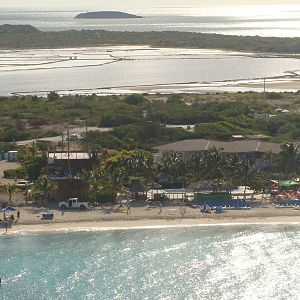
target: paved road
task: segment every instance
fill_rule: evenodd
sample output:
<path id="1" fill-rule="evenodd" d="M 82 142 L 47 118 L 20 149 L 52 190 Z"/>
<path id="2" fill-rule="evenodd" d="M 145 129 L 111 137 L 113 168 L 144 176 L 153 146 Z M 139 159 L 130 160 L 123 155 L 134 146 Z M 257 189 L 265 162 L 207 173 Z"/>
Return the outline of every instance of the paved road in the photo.
<path id="1" fill-rule="evenodd" d="M 47 141 L 56 143 L 61 141 L 62 140 L 62 136 L 60 135 L 61 136 L 47 137 L 43 138 L 39 138 L 38 141 Z M 79 135 L 85 132 L 87 128 L 83 127 L 73 128 L 70 127 L 70 134 L 79 134 Z M 96 131 L 105 132 L 110 131 L 113 129 L 111 128 L 104 128 L 92 127 L 88 127 L 87 130 L 90 131 Z M 32 139 L 30 140 L 17 141 L 16 144 L 18 145 L 24 145 L 32 143 L 35 141 L 37 141 L 37 139 Z M 68 136 L 67 135 L 67 131 L 66 129 L 64 133 L 64 137 Z"/>

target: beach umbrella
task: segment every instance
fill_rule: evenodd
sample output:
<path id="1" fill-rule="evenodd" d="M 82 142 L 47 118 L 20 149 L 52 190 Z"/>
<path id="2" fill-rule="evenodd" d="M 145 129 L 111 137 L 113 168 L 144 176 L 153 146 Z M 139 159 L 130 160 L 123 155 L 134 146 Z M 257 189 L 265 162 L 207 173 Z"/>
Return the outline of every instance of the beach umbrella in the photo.
<path id="1" fill-rule="evenodd" d="M 14 211 L 18 210 L 14 208 L 9 206 L 5 206 L 7 207 L 2 207 L 2 209 L 1 210 L 5 212 L 8 211 Z"/>
<path id="2" fill-rule="evenodd" d="M 4 207 L 1 208 L 1 209 L 4 213 L 4 220 L 5 218 L 5 212 L 10 211 L 16 211 L 16 209 L 12 207 L 8 206 Z"/>

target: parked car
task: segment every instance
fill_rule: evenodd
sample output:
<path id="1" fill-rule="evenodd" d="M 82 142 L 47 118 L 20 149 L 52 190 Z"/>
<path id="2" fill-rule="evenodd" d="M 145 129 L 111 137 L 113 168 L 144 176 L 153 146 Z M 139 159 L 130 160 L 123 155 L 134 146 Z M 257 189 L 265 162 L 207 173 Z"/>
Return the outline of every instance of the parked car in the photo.
<path id="1" fill-rule="evenodd" d="M 32 185 L 32 183 L 26 180 L 19 180 L 18 182 L 17 180 L 17 184 L 16 182 L 17 187 L 22 188 L 26 188 Z"/>
<path id="2" fill-rule="evenodd" d="M 59 208 L 64 209 L 70 208 L 74 208 L 84 210 L 88 208 L 88 202 L 86 202 L 82 201 L 77 198 L 71 198 L 66 201 L 63 201 L 59 202 Z"/>
<path id="3" fill-rule="evenodd" d="M 79 138 L 78 134 L 72 134 L 70 135 L 68 136 L 70 137 L 66 137 L 66 141 L 69 141 L 67 140 L 72 141 L 77 141 Z"/>

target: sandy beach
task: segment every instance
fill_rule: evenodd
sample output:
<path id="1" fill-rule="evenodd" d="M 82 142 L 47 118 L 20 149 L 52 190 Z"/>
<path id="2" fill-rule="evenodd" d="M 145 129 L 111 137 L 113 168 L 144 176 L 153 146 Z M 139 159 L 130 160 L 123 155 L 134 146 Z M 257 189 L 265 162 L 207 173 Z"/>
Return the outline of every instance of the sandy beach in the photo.
<path id="1" fill-rule="evenodd" d="M 130 214 L 122 212 L 116 212 L 114 207 L 103 207 L 82 211 L 71 211 L 47 210 L 54 214 L 54 220 L 42 220 L 41 217 L 45 209 L 41 208 L 24 207 L 20 208 L 21 217 L 9 232 L 13 233 L 26 231 L 63 231 L 100 230 L 125 229 L 167 227 L 184 227 L 197 226 L 220 225 L 265 224 L 289 224 L 300 223 L 300 210 L 289 208 L 277 209 L 270 204 L 265 206 L 256 208 L 249 210 L 229 210 L 225 211 L 221 214 L 202 214 L 200 210 L 187 207 L 184 209 L 178 206 L 170 207 L 164 207 L 161 214 L 158 208 L 144 207 L 132 207 Z"/>
<path id="2" fill-rule="evenodd" d="M 275 81 L 270 81 L 266 82 L 266 89 L 277 90 L 299 90 L 300 88 L 300 81 L 298 80 L 277 80 L 279 81 L 273 80 Z M 245 84 L 241 84 L 239 85 L 238 86 L 250 88 L 259 88 L 263 89 L 263 83 L 249 83 Z"/>
<path id="3" fill-rule="evenodd" d="M 270 217 L 233 218 L 221 219 L 211 218 L 165 220 L 161 219 L 117 221 L 89 222 L 57 223 L 49 223 L 29 225 L 16 225 L 9 233 L 30 232 L 40 232 L 63 231 L 85 231 L 108 230 L 144 229 L 157 228 L 187 227 L 208 226 L 229 225 L 234 226 L 266 224 L 275 225 L 287 225 L 300 224 L 300 216 Z"/>

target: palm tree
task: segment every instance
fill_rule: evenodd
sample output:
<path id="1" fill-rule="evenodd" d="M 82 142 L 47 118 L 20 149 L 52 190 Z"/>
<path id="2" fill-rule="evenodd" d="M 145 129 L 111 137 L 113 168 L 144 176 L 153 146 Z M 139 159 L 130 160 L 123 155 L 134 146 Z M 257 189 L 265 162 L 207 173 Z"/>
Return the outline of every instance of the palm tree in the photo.
<path id="1" fill-rule="evenodd" d="M 12 195 L 18 192 L 19 190 L 17 186 L 18 185 L 12 184 L 4 184 L 6 185 L 1 185 L 1 190 L 5 191 L 8 194 L 9 198 L 9 203 L 11 203 Z"/>
<path id="2" fill-rule="evenodd" d="M 135 177 L 144 178 L 148 180 L 152 178 L 153 168 L 153 155 L 147 151 L 141 150 L 136 150 L 132 151 L 123 151 L 108 159 L 105 164 L 104 169 L 109 175 L 110 179 L 115 183 L 117 183 L 120 185 L 129 185 L 131 177 Z"/>
<path id="3" fill-rule="evenodd" d="M 274 156 L 271 150 L 267 150 L 263 153 L 262 158 L 263 160 L 267 162 L 267 168 L 270 168 L 271 167 L 271 163 L 274 157 Z"/>
<path id="4" fill-rule="evenodd" d="M 285 177 L 287 178 L 289 174 L 298 173 L 300 170 L 300 161 L 299 146 L 293 143 L 286 143 L 281 146 L 281 151 L 278 156 L 277 159 L 277 163 L 279 170 L 283 172 Z"/>
<path id="5" fill-rule="evenodd" d="M 116 187 L 115 190 L 119 190 L 118 182 L 121 181 L 115 177 L 116 172 L 117 174 L 116 170 L 112 174 L 110 169 L 109 173 L 105 168 L 101 167 L 98 168 L 94 170 L 88 171 L 85 170 L 80 173 L 79 174 L 79 179 L 83 186 L 83 188 L 85 192 L 85 199 L 88 200 L 88 197 L 89 193 L 92 197 L 92 200 L 95 202 L 97 199 L 97 195 L 102 191 L 105 189 L 110 189 L 114 186 Z"/>
<path id="6" fill-rule="evenodd" d="M 244 198 L 245 196 L 247 187 L 251 181 L 256 175 L 257 172 L 250 163 L 249 160 L 243 160 L 240 165 L 239 170 L 240 185 L 244 186 Z"/>
<path id="7" fill-rule="evenodd" d="M 201 175 L 203 172 L 204 158 L 204 154 L 201 152 L 199 152 L 192 155 L 190 160 L 189 161 L 188 166 L 192 171 L 196 180 L 200 180 L 201 176 Z"/>
<path id="8" fill-rule="evenodd" d="M 222 172 L 224 177 L 224 181 L 228 186 L 237 185 L 238 185 L 241 177 L 241 166 L 243 162 L 243 161 L 237 153 L 231 153 L 225 155 L 225 158 L 223 166 L 223 170 Z"/>
<path id="9" fill-rule="evenodd" d="M 123 151 L 119 153 L 118 153 L 107 160 L 106 161 L 104 166 L 104 170 L 108 175 L 109 178 L 113 183 L 115 190 L 119 190 L 122 186 L 128 182 L 130 177 L 129 170 L 130 166 L 128 161 L 126 161 L 127 155 L 127 151 Z M 128 170 L 128 172 L 125 171 Z"/>
<path id="10" fill-rule="evenodd" d="M 171 175 L 176 178 L 180 177 L 185 175 L 186 167 L 183 156 L 182 152 L 170 151 L 169 152 L 163 153 L 160 164 L 160 170 L 166 173 Z"/>
<path id="11" fill-rule="evenodd" d="M 88 189 L 89 192 L 91 193 L 93 201 L 96 202 L 97 198 L 97 194 L 102 191 L 103 187 L 103 185 L 100 181 L 95 178 L 91 178 L 89 182 Z"/>
<path id="12" fill-rule="evenodd" d="M 134 150 L 136 151 L 131 151 L 127 153 L 127 157 L 124 157 L 124 160 L 123 160 L 125 168 L 129 172 L 131 176 L 140 177 L 148 177 L 151 172 L 151 170 L 153 166 L 153 155 L 150 153 L 146 151 L 142 150 Z"/>
<path id="13" fill-rule="evenodd" d="M 85 189 L 85 200 L 87 200 L 88 192 L 87 194 L 90 178 L 91 180 L 92 175 L 90 171 L 88 171 L 84 170 L 80 172 L 78 176 L 79 180 L 82 184 L 83 186 L 84 191 Z"/>
<path id="14" fill-rule="evenodd" d="M 211 179 L 216 180 L 217 185 L 218 189 L 223 178 L 224 180 L 224 168 L 226 165 L 226 158 L 224 154 L 223 149 L 218 149 L 214 147 L 209 150 L 209 151 L 205 152 L 204 157 L 204 165 L 203 163 L 204 169 L 204 177 L 207 179 Z"/>
<path id="15" fill-rule="evenodd" d="M 34 184 L 33 189 L 42 193 L 43 198 L 48 200 L 50 198 L 51 194 L 55 192 L 57 189 L 57 184 L 53 181 L 49 179 L 46 177 L 40 177 Z"/>

